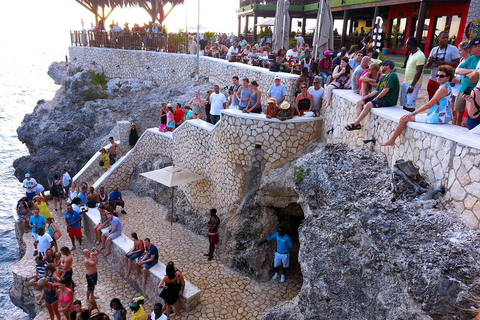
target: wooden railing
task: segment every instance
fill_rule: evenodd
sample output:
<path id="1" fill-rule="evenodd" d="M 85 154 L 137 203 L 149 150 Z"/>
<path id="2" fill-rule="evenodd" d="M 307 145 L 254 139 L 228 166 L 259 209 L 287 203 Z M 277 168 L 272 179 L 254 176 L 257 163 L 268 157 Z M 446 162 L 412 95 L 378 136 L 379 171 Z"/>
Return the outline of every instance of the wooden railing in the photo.
<path id="1" fill-rule="evenodd" d="M 118 32 L 96 31 L 70 31 L 71 43 L 72 46 L 84 46 L 110 48 L 133 50 L 142 50 L 186 53 L 186 40 L 184 35 L 172 34 L 154 34 L 143 32 Z"/>

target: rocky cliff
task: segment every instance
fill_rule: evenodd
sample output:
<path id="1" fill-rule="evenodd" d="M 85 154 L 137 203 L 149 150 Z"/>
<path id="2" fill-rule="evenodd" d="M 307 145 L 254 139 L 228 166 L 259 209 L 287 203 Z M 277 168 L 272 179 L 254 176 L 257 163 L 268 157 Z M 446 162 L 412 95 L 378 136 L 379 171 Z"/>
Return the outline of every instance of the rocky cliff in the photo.
<path id="1" fill-rule="evenodd" d="M 185 83 L 180 85 L 172 85 L 150 81 L 141 81 L 134 79 L 106 79 L 100 66 L 92 64 L 73 67 L 60 63 L 55 63 L 50 66 L 48 73 L 56 83 L 61 85 L 52 101 L 39 101 L 33 112 L 26 115 L 17 131 L 19 139 L 27 146 L 30 155 L 17 159 L 14 163 L 16 177 L 22 182 L 25 172 L 30 172 L 42 185 L 47 186 L 46 177 L 49 167 L 53 165 L 58 168 L 66 167 L 73 176 L 95 152 L 108 143 L 109 135 L 119 139 L 115 122 L 125 120 L 137 123 L 142 133 L 146 128 L 157 127 L 160 122 L 159 111 L 161 102 L 186 104 L 194 95 L 195 90 L 200 90 L 203 97 L 208 89 L 212 89 L 213 85 L 201 80 L 194 82 L 190 79 L 185 79 Z"/>
<path id="2" fill-rule="evenodd" d="M 298 159 L 295 164 L 299 169 L 311 170 L 295 187 L 305 218 L 298 231 L 300 244 L 299 259 L 304 279 L 302 290 L 296 300 L 278 306 L 264 315 L 263 319 L 471 319 L 475 314 L 461 310 L 470 308 L 473 297 L 479 297 L 480 256 L 478 231 L 469 229 L 461 221 L 457 213 L 448 209 L 444 201 L 429 199 L 426 195 L 409 201 L 392 199 L 390 188 L 391 177 L 383 154 L 366 151 L 360 148 L 351 150 L 341 145 L 320 147 Z M 287 177 L 286 172 L 293 169 L 284 167 L 268 174 Z M 276 183 L 281 187 L 286 184 L 281 180 Z"/>

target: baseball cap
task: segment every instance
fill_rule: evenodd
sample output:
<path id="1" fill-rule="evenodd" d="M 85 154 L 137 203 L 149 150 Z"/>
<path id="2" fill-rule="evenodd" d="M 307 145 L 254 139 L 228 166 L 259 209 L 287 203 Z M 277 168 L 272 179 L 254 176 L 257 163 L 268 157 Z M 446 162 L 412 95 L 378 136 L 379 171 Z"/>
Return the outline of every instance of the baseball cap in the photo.
<path id="1" fill-rule="evenodd" d="M 393 70 L 395 67 L 395 63 L 391 60 L 386 60 L 379 65 L 384 66 L 391 66 L 389 67 Z"/>
<path id="2" fill-rule="evenodd" d="M 25 177 L 30 177 L 30 175 L 31 174 L 27 173 L 26 172 Z"/>
<path id="3" fill-rule="evenodd" d="M 280 79 L 279 75 L 275 75 L 274 80 Z"/>
<path id="4" fill-rule="evenodd" d="M 332 52 L 328 50 L 327 49 L 324 53 L 324 55 L 328 56 L 326 55 L 332 55 Z"/>
<path id="5" fill-rule="evenodd" d="M 480 37 L 476 37 L 472 39 L 471 39 L 469 43 L 464 47 L 464 49 L 468 49 L 476 45 L 479 45 L 480 43 Z"/>

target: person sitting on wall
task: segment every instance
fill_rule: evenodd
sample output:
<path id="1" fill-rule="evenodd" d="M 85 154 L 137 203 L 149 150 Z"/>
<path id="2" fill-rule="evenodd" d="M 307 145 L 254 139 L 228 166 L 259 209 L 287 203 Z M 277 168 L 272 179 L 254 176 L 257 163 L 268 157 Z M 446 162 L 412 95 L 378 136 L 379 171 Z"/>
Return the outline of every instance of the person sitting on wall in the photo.
<path id="1" fill-rule="evenodd" d="M 331 104 L 332 97 L 332 93 L 333 89 L 349 89 L 352 81 L 352 77 L 353 71 L 348 62 L 348 58 L 343 57 L 339 66 L 335 67 L 333 74 L 333 80 L 327 87 L 325 91 L 325 96 L 327 102 L 325 108 L 328 108 Z"/>
<path id="2" fill-rule="evenodd" d="M 437 91 L 430 101 L 415 111 L 402 116 L 392 137 L 387 141 L 379 145 L 384 146 L 393 146 L 397 137 L 403 132 L 408 122 L 422 122 L 427 123 L 442 124 L 450 122 L 452 118 L 451 99 L 452 101 L 452 89 L 449 82 L 451 82 L 454 76 L 454 69 L 448 65 L 442 65 L 438 67 L 436 78 L 440 85 Z M 427 110 L 427 113 L 422 112 Z"/>
<path id="3" fill-rule="evenodd" d="M 391 60 L 386 60 L 381 64 L 383 77 L 381 78 L 377 89 L 357 101 L 356 110 L 357 117 L 353 123 L 346 126 L 345 128 L 347 131 L 360 130 L 361 128 L 360 122 L 367 116 L 371 108 L 378 108 L 391 106 L 395 106 L 397 103 L 400 87 L 400 86 L 397 74 L 393 71 L 395 67 L 395 63 Z"/>
<path id="4" fill-rule="evenodd" d="M 376 63 L 371 63 L 368 69 L 363 72 L 359 80 L 359 93 L 363 96 L 364 96 L 370 93 L 373 89 L 377 87 L 382 75 L 380 71 L 380 65 Z"/>
<path id="5" fill-rule="evenodd" d="M 278 108 L 277 103 L 275 98 L 269 98 L 267 104 L 266 114 L 266 118 L 270 119 L 271 117 L 275 118 L 278 111 Z"/>
<path id="6" fill-rule="evenodd" d="M 319 75 L 323 78 L 323 82 L 327 85 L 330 84 L 327 82 L 328 76 L 332 75 L 333 65 L 332 55 L 331 51 L 328 50 L 324 52 L 324 57 L 318 62 L 317 71 L 318 75 Z"/>
<path id="7" fill-rule="evenodd" d="M 237 61 L 236 58 L 240 51 L 239 47 L 237 42 L 234 42 L 233 44 L 228 50 L 226 57 L 227 60 L 231 62 L 235 62 Z"/>
<path id="8" fill-rule="evenodd" d="M 113 209 L 113 214 L 115 215 L 117 206 L 121 206 L 121 213 L 126 214 L 127 214 L 124 209 L 125 203 L 122 198 L 122 194 L 118 187 L 115 187 L 113 191 L 109 194 L 109 203 L 110 205 Z"/>
<path id="9" fill-rule="evenodd" d="M 292 119 L 294 115 L 294 110 L 291 108 L 290 103 L 286 102 L 288 101 L 283 101 L 280 106 L 277 112 L 276 117 L 278 119 L 282 121 L 289 120 L 287 119 Z"/>
<path id="10" fill-rule="evenodd" d="M 145 238 L 144 243 L 145 251 L 143 256 L 139 260 L 136 264 L 136 275 L 133 280 L 136 280 L 141 274 L 141 269 L 144 277 L 142 288 L 145 289 L 149 273 L 149 269 L 158 263 L 158 250 L 156 246 L 151 243 L 149 238 Z"/>
<path id="11" fill-rule="evenodd" d="M 292 60 L 297 61 L 299 58 L 299 53 L 296 45 L 294 45 L 287 51 L 286 56 L 287 61 L 291 61 Z"/>
<path id="12" fill-rule="evenodd" d="M 479 131 L 480 125 L 480 84 L 476 84 L 478 85 L 472 89 L 470 95 L 466 94 L 469 90 L 465 89 L 465 92 L 462 96 L 466 102 L 467 108 L 467 116 L 468 116 L 466 124 L 468 129 L 476 133 L 480 133 L 480 129 Z"/>

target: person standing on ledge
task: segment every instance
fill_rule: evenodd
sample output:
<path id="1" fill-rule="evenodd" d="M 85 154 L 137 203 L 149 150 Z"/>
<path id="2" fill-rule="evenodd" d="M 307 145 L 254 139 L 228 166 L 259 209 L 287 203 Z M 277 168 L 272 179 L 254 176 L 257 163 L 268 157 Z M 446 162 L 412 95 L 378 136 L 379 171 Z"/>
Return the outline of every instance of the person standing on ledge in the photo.
<path id="1" fill-rule="evenodd" d="M 208 257 L 207 260 L 210 261 L 213 259 L 214 252 L 215 250 L 215 246 L 218 242 L 218 227 L 220 223 L 220 220 L 216 213 L 217 213 L 217 210 L 213 207 L 210 211 L 211 216 L 208 224 L 209 228 L 208 230 L 209 248 L 209 252 L 203 255 Z"/>
<path id="2" fill-rule="evenodd" d="M 120 150 L 121 153 L 124 154 L 124 152 L 116 142 L 115 142 L 113 137 L 109 137 L 109 141 L 111 144 L 110 148 L 108 148 L 109 160 L 109 162 L 110 166 L 114 164 L 116 162 L 117 154 L 117 149 Z"/>
<path id="3" fill-rule="evenodd" d="M 277 249 L 275 253 L 274 262 L 275 273 L 271 280 L 278 278 L 279 272 L 279 267 L 282 263 L 283 267 L 283 271 L 281 274 L 281 278 L 280 282 L 285 282 L 285 274 L 286 270 L 289 266 L 290 254 L 290 250 L 293 246 L 292 242 L 289 236 L 285 234 L 285 230 L 283 226 L 279 226 L 278 231 L 267 238 L 259 242 L 258 247 L 269 241 L 276 239 L 277 245 Z"/>

